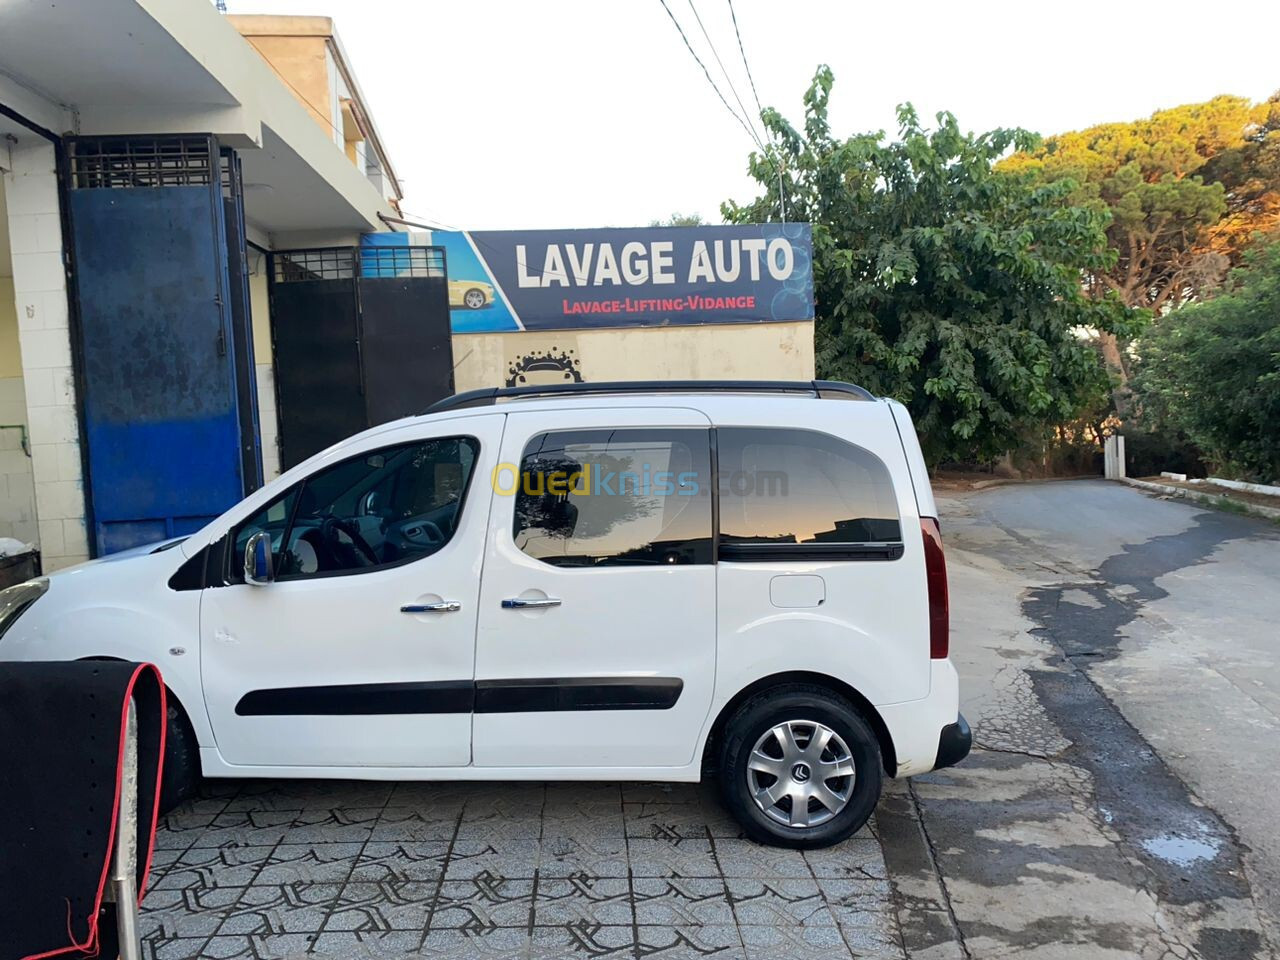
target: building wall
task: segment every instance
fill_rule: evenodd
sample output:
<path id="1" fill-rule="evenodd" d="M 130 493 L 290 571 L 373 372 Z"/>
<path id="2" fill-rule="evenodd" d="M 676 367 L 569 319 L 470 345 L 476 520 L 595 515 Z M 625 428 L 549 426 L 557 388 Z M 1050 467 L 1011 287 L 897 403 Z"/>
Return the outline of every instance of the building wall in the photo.
<path id="1" fill-rule="evenodd" d="M 264 481 L 269 481 L 280 474 L 280 451 L 278 441 L 278 421 L 274 382 L 274 363 L 270 321 L 267 255 L 255 249 L 249 249 L 249 293 L 259 414 L 259 421 Z"/>
<path id="2" fill-rule="evenodd" d="M 326 37 L 322 35 L 263 35 L 241 30 L 245 38 L 259 53 L 277 75 L 281 78 L 330 138 L 334 139 L 336 101 L 332 97 L 334 68 L 327 50 Z M 251 20 L 256 18 L 228 18 Z"/>
<path id="3" fill-rule="evenodd" d="M 88 558 L 88 546 L 68 315 L 68 305 L 54 148 L 43 139 L 33 136 L 11 144 L 11 169 L 3 175 L 12 266 L 13 302 L 16 312 L 35 493 L 38 538 L 45 569 L 57 569 Z"/>
<path id="4" fill-rule="evenodd" d="M 453 335 L 456 391 L 482 387 L 569 382 L 650 379 L 810 379 L 814 377 L 813 321 L 786 323 L 722 324 L 674 327 L 619 327 L 591 330 Z"/>
<path id="5" fill-rule="evenodd" d="M 25 543 L 35 543 L 38 537 L 35 514 L 34 483 L 31 460 L 23 442 L 28 424 L 12 277 L 0 275 L 0 538 L 15 538 Z M 6 232 L 6 218 L 4 214 L 3 192 L 0 188 L 0 232 Z M 9 272 L 9 257 L 5 249 L 0 264 L 0 272 Z"/>

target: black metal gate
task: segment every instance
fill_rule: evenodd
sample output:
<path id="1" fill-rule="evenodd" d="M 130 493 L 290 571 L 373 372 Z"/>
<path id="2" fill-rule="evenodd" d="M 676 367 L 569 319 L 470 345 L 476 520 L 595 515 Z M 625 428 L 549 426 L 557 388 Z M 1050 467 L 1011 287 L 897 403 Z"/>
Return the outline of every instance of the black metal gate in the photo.
<path id="1" fill-rule="evenodd" d="M 368 427 L 422 411 L 433 402 L 453 392 L 453 365 L 445 258 L 443 248 L 419 246 L 371 246 L 278 251 L 271 254 L 270 299 L 282 466 L 286 469 L 331 444 Z"/>

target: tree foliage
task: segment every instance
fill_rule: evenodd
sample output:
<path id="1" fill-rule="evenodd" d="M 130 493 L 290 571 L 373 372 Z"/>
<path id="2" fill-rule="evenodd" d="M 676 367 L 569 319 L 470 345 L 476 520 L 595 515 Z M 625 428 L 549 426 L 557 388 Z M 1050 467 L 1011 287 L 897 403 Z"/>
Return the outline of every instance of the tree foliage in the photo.
<path id="1" fill-rule="evenodd" d="M 1182 431 L 1200 447 L 1214 464 L 1267 482 L 1280 478 L 1280 242 L 1247 253 L 1245 267 L 1235 272 L 1227 290 L 1210 301 L 1186 306 L 1157 320 L 1137 344 L 1139 360 L 1135 384 L 1145 421 L 1156 427 Z"/>
<path id="2" fill-rule="evenodd" d="M 1156 312 L 1176 306 L 1220 284 L 1229 263 L 1209 242 L 1209 230 L 1227 211 L 1226 188 L 1201 176 L 1209 158 L 1241 147 L 1256 118 L 1256 110 L 1247 99 L 1222 95 L 1206 103 L 1186 105 L 1153 114 L 1150 118 L 1126 123 L 1110 123 L 1046 138 L 1038 147 L 1015 154 L 1002 165 L 1009 170 L 1028 171 L 1048 181 L 1071 180 L 1075 182 L 1074 201 L 1112 212 L 1107 234 L 1116 257 L 1111 268 L 1085 278 L 1094 295 L 1113 290 L 1130 307 L 1144 307 Z"/>
<path id="3" fill-rule="evenodd" d="M 767 154 L 752 154 L 749 169 L 765 193 L 744 206 L 729 201 L 721 207 L 728 223 L 776 219 L 781 212 L 778 171 L 782 169 L 787 216 L 813 224 L 818 375 L 855 382 L 908 404 L 930 461 L 994 457 L 1014 447 L 1029 433 L 1070 418 L 1105 385 L 1096 356 L 1074 331 L 1084 326 L 1112 329 L 1126 317 L 1112 298 L 1091 300 L 1082 293 L 1081 273 L 1108 269 L 1105 211 L 1068 204 L 1074 182 L 1047 183 L 993 170 L 993 163 L 1011 148 L 1034 150 L 1033 134 L 1002 129 L 979 135 L 962 133 L 954 115 L 939 113 L 937 129 L 925 130 L 910 105 L 899 108 L 899 139 L 886 143 L 883 132 L 835 138 L 827 120 L 833 73 L 824 65 L 806 93 L 804 129 L 796 130 L 773 109 L 763 114 L 776 146 Z"/>
<path id="4" fill-rule="evenodd" d="M 704 222 L 702 216 L 696 212 L 687 214 L 675 212 L 666 218 L 650 220 L 649 227 L 686 226 L 700 226 Z"/>
<path id="5" fill-rule="evenodd" d="M 1219 182 L 1224 186 L 1227 213 L 1209 229 L 1208 247 L 1237 265 L 1242 262 L 1242 254 L 1253 242 L 1275 238 L 1280 232 L 1280 92 L 1254 109 L 1253 121 L 1245 130 L 1244 142 L 1215 154 L 1208 159 L 1201 171 L 1205 182 Z"/>

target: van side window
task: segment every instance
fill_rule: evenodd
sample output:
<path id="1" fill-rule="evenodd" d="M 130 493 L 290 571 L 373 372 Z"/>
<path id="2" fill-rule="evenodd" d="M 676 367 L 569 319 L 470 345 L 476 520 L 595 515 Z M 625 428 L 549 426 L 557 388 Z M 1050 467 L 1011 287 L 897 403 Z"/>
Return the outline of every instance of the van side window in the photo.
<path id="1" fill-rule="evenodd" d="M 816 430 L 729 427 L 716 430 L 719 468 L 721 555 L 727 560 L 760 558 L 781 559 L 788 556 L 892 559 L 901 554 L 901 532 L 895 492 L 888 469 L 878 457 L 863 448 Z"/>
<path id="2" fill-rule="evenodd" d="M 499 484 L 517 481 L 513 536 L 517 547 L 528 555 L 554 566 L 579 567 L 712 563 L 712 535 L 709 439 L 705 429 L 598 429 L 551 432 L 534 436 L 524 450 L 518 478 L 499 478 Z"/>
<path id="3" fill-rule="evenodd" d="M 285 580 L 363 571 L 395 565 L 432 554 L 449 542 L 457 526 L 479 446 L 475 437 L 449 437 L 402 445 L 362 454 L 320 470 L 283 494 L 237 528 L 233 535 L 232 578 L 242 580 L 239 561 L 251 535 L 262 530 L 272 535 L 276 579 Z"/>

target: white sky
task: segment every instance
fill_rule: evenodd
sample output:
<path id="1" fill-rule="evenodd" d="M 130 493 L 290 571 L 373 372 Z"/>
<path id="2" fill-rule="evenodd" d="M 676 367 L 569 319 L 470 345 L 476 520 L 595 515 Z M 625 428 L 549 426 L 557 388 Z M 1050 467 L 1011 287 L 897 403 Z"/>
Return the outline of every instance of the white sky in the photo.
<path id="1" fill-rule="evenodd" d="M 657 0 L 230 0 L 230 12 L 331 15 L 405 190 L 405 211 L 438 223 L 476 229 L 642 225 L 676 211 L 697 213 L 718 223 L 720 201 L 755 196 L 745 165 L 753 141 L 720 103 Z M 1230 92 L 1259 100 L 1280 88 L 1280 64 L 1273 45 L 1280 34 L 1280 2 L 1041 2 L 810 0 L 734 0 L 738 21 L 760 98 L 799 124 L 802 96 L 819 62 L 835 70 L 831 125 L 838 135 L 895 127 L 894 105 L 911 100 L 924 118 L 948 108 L 967 130 L 1019 125 L 1047 134 L 1107 121 L 1135 119 L 1158 109 Z M 745 104 L 754 107 L 725 0 L 695 0 L 698 11 Z M 687 0 L 666 0 L 700 56 L 736 108 Z"/>

